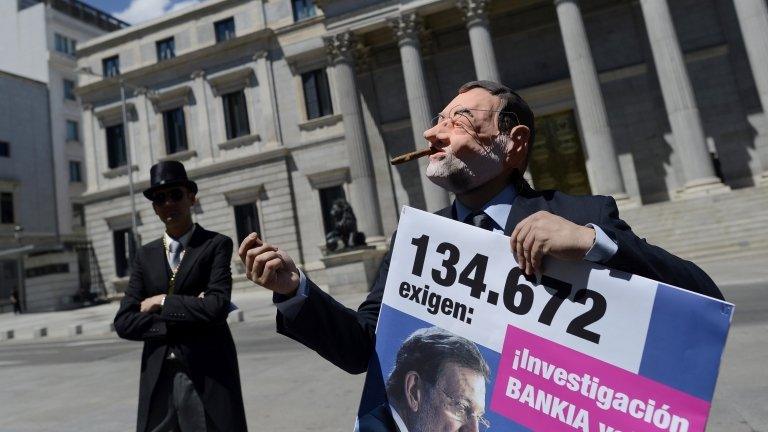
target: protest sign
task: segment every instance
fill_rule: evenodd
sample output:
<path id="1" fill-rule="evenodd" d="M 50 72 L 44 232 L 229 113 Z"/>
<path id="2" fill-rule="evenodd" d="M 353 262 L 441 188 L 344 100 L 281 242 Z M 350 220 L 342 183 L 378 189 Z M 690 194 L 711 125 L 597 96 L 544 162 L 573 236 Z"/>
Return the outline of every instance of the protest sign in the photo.
<path id="1" fill-rule="evenodd" d="M 394 369 L 398 352 L 409 337 L 430 328 L 442 329 L 475 345 L 490 369 L 484 388 L 474 388 L 475 395 L 483 395 L 477 409 L 468 407 L 473 398 L 447 394 L 447 406 L 457 405 L 456 419 L 464 418 L 499 431 L 704 431 L 733 310 L 731 304 L 589 262 L 566 262 L 546 258 L 542 274 L 531 277 L 521 273 L 510 250 L 508 237 L 405 206 L 398 227 L 376 333 L 376 354 L 372 366 L 385 382 Z M 387 391 L 389 402 L 402 399 L 402 386 Z M 400 429 L 416 412 L 395 414 Z"/>

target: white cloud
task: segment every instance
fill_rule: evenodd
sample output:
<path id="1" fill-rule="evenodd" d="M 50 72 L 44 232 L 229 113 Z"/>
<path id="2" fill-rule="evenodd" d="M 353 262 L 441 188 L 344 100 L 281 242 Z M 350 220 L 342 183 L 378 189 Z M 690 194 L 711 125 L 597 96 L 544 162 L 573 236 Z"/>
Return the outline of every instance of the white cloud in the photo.
<path id="1" fill-rule="evenodd" d="M 113 14 L 118 18 L 132 24 L 138 24 L 142 22 L 157 18 L 167 13 L 176 11 L 186 7 L 194 5 L 202 0 L 134 0 L 123 10 Z"/>

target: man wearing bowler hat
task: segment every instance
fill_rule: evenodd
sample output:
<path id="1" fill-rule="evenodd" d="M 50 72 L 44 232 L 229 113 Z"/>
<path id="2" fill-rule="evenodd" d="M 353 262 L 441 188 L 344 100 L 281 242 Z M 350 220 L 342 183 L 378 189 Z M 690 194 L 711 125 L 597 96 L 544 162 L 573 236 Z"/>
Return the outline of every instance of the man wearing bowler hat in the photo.
<path id="1" fill-rule="evenodd" d="M 138 432 L 182 431 L 246 431 L 246 425 L 235 345 L 225 318 L 229 313 L 232 282 L 230 264 L 234 244 L 229 237 L 207 230 L 192 222 L 191 208 L 196 202 L 197 185 L 188 179 L 184 165 L 176 161 L 165 161 L 152 166 L 150 172 L 150 187 L 142 193 L 152 202 L 154 211 L 165 225 L 165 234 L 141 247 L 134 261 L 128 288 L 114 320 L 115 330 L 122 338 L 144 342 L 141 367 L 137 427 Z"/>

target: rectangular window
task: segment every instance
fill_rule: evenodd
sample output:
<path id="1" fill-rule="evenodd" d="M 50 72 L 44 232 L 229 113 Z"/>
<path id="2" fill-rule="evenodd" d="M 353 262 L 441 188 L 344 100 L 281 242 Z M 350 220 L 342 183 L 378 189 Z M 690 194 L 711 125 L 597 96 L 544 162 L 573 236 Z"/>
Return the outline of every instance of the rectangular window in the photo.
<path id="1" fill-rule="evenodd" d="M 104 77 L 112 77 L 120 75 L 120 67 L 119 56 L 111 56 L 113 57 L 106 58 L 102 60 L 103 74 Z"/>
<path id="2" fill-rule="evenodd" d="M 188 148 L 183 107 L 173 109 L 163 112 L 165 134 L 166 146 L 166 150 L 167 154 L 172 154 L 189 149 Z"/>
<path id="3" fill-rule="evenodd" d="M 307 116 L 307 120 L 328 115 L 333 113 L 327 76 L 324 68 L 312 71 L 301 74 Z"/>
<path id="4" fill-rule="evenodd" d="M 124 131 L 122 124 L 106 127 L 108 166 L 111 169 L 123 166 L 127 164 L 127 160 L 126 145 L 124 137 Z"/>
<path id="5" fill-rule="evenodd" d="M 315 7 L 314 0 L 292 0 L 293 11 L 294 21 L 298 21 L 316 16 L 316 11 Z"/>
<path id="6" fill-rule="evenodd" d="M 330 187 L 319 189 L 322 213 L 323 221 L 325 232 L 327 234 L 334 229 L 333 218 L 331 215 L 331 209 L 335 201 L 339 199 L 346 199 L 342 185 Z"/>
<path id="7" fill-rule="evenodd" d="M 223 95 L 222 98 L 224 109 L 225 122 L 227 139 L 231 139 L 250 134 L 246 102 L 244 90 L 239 91 Z"/>
<path id="8" fill-rule="evenodd" d="M 247 203 L 249 204 L 234 205 L 234 212 L 238 242 L 239 245 L 250 233 L 254 232 L 258 233 L 261 238 L 263 238 L 260 228 L 257 207 L 256 203 Z"/>
<path id="9" fill-rule="evenodd" d="M 69 161 L 70 182 L 74 183 L 78 183 L 82 182 L 81 167 L 81 163 L 78 161 Z"/>
<path id="10" fill-rule="evenodd" d="M 5 224 L 12 224 L 15 222 L 14 213 L 14 209 L 13 194 L 9 192 L 2 192 L 0 195 L 0 223 Z"/>
<path id="11" fill-rule="evenodd" d="M 157 56 L 158 62 L 174 58 L 175 56 L 175 45 L 174 38 L 171 37 L 157 42 L 156 44 L 157 50 Z"/>
<path id="12" fill-rule="evenodd" d="M 80 203 L 72 203 L 72 224 L 74 228 L 80 228 L 85 227 L 85 212 L 84 205 Z"/>
<path id="13" fill-rule="evenodd" d="M 126 229 L 118 230 L 113 231 L 113 238 L 115 261 L 115 265 L 116 275 L 119 277 L 126 277 L 130 273 L 132 261 L 135 251 L 135 244 L 130 227 Z"/>
<path id="14" fill-rule="evenodd" d="M 79 125 L 77 121 L 67 120 L 66 123 L 66 141 L 79 141 Z"/>
<path id="15" fill-rule="evenodd" d="M 214 23 L 215 35 L 217 44 L 218 43 L 235 38 L 235 25 L 234 18 L 229 18 Z"/>
<path id="16" fill-rule="evenodd" d="M 76 100 L 76 97 L 74 92 L 75 88 L 75 82 L 71 80 L 65 79 L 63 81 L 64 95 L 65 99 L 70 100 Z"/>
<path id="17" fill-rule="evenodd" d="M 75 57 L 76 53 L 76 42 L 75 40 L 56 33 L 54 36 L 55 42 L 55 50 L 68 56 Z"/>
<path id="18" fill-rule="evenodd" d="M 4 157 L 9 158 L 10 156 L 10 143 L 4 141 L 0 141 L 0 157 Z"/>

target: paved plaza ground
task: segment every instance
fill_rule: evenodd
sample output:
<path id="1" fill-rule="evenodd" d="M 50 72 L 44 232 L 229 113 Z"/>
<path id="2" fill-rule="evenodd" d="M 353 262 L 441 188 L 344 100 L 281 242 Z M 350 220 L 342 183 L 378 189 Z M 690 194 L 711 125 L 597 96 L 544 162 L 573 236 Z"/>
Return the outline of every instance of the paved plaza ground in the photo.
<path id="1" fill-rule="evenodd" d="M 0 331 L 14 320 L 32 328 L 49 322 L 49 336 L 37 339 L 22 337 L 0 342 L 0 432 L 98 432 L 131 431 L 135 424 L 141 344 L 120 340 L 112 334 L 100 335 L 101 327 L 114 313 L 115 303 L 74 311 L 23 316 L 0 315 Z M 243 311 L 243 321 L 231 324 L 237 345 L 249 428 L 253 431 L 322 431 L 333 432 L 351 430 L 364 376 L 350 376 L 337 369 L 314 353 L 274 332 L 274 308 L 267 293 L 256 290 L 235 293 L 233 299 Z M 768 351 L 768 276 L 763 279 L 766 266 L 741 260 L 737 263 L 719 263 L 715 266 L 704 265 L 720 284 L 728 300 L 736 303 L 736 312 L 724 357 L 708 430 L 716 432 L 768 432 L 768 369 L 764 367 Z M 62 330 L 85 318 L 93 320 L 91 327 L 78 336 L 71 336 Z M 364 294 L 350 294 L 340 298 L 345 304 L 356 306 Z M 20 335 L 28 334 L 19 326 Z"/>

